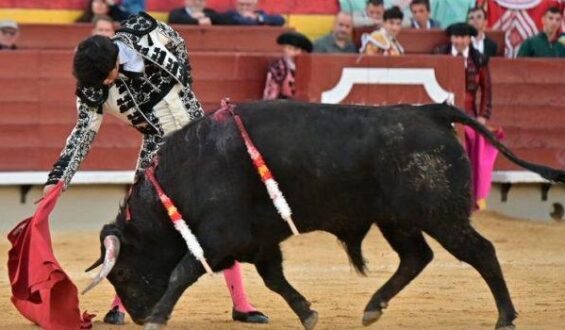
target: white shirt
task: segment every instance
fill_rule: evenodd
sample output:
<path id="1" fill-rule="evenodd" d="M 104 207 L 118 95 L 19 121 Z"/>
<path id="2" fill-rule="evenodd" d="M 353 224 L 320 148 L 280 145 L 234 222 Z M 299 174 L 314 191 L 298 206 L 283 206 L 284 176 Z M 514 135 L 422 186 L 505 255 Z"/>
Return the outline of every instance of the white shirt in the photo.
<path id="1" fill-rule="evenodd" d="M 472 43 L 475 49 L 479 51 L 482 54 L 484 54 L 484 46 L 485 36 L 484 34 L 480 37 L 472 37 Z"/>
<path id="2" fill-rule="evenodd" d="M 119 49 L 118 60 L 120 65 L 124 65 L 124 70 L 131 72 L 143 73 L 145 67 L 143 57 L 135 51 L 122 42 L 120 41 L 115 41 L 115 42 Z"/>
<path id="3" fill-rule="evenodd" d="M 469 55 L 470 48 L 468 46 L 461 54 L 462 54 L 465 60 L 464 63 L 465 63 L 465 67 L 467 67 L 467 59 Z M 456 56 L 461 53 L 459 52 L 458 52 L 456 48 L 453 45 L 451 48 L 451 52 L 452 56 Z"/>

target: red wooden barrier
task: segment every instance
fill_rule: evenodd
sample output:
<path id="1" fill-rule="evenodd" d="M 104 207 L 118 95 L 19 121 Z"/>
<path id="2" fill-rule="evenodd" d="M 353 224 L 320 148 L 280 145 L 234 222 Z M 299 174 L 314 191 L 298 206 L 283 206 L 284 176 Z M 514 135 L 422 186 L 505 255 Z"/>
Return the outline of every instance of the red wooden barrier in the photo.
<path id="1" fill-rule="evenodd" d="M 238 52 L 279 52 L 281 47 L 276 44 L 276 37 L 289 28 L 264 26 L 257 27 L 249 26 L 212 26 L 206 27 L 179 25 L 173 26 L 183 37 L 186 41 L 190 51 Z M 70 25 L 60 24 L 56 25 L 48 24 L 21 24 L 21 38 L 18 41 L 18 46 L 23 49 L 74 49 L 79 42 L 90 35 L 92 28 L 92 24 L 74 24 Z"/>

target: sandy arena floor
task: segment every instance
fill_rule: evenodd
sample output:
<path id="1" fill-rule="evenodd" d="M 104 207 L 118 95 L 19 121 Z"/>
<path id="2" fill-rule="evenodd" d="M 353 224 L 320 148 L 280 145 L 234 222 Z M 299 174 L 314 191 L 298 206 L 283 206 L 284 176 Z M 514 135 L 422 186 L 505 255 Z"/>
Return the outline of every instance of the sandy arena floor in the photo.
<path id="1" fill-rule="evenodd" d="M 544 224 L 514 220 L 487 213 L 476 215 L 474 222 L 479 231 L 495 244 L 500 261 L 516 307 L 520 314 L 516 323 L 518 329 L 565 329 L 565 223 Z M 324 233 L 316 233 L 292 239 L 284 244 L 286 274 L 292 284 L 313 303 L 313 308 L 321 314 L 317 329 L 361 329 L 362 311 L 370 296 L 396 269 L 398 259 L 377 230 L 373 230 L 365 240 L 364 251 L 369 263 L 370 274 L 367 278 L 356 275 L 348 263 L 346 255 L 333 237 Z M 484 282 L 475 270 L 453 258 L 434 241 L 428 238 L 435 253 L 435 259 L 419 277 L 393 300 L 382 318 L 368 329 L 493 329 L 497 316 L 493 300 Z M 204 277 L 187 291 L 177 306 L 169 325 L 168 329 L 302 329 L 298 320 L 281 298 L 267 289 L 251 266 L 244 265 L 248 291 L 255 305 L 271 317 L 270 325 L 249 325 L 233 323 L 230 319 L 231 302 L 222 276 Z M 55 250 L 62 265 L 80 288 L 85 288 L 90 276 L 82 271 L 98 257 L 98 232 L 70 232 L 54 234 Z M 34 329 L 31 325 L 17 313 L 11 304 L 6 268 L 7 240 L 0 242 L 0 253 L 3 257 L 0 267 L 0 309 L 2 316 L 1 329 Z M 81 307 L 99 315 L 93 329 L 139 329 L 129 319 L 126 326 L 120 327 L 107 326 L 100 322 L 112 297 L 112 287 L 106 282 L 81 299 Z"/>

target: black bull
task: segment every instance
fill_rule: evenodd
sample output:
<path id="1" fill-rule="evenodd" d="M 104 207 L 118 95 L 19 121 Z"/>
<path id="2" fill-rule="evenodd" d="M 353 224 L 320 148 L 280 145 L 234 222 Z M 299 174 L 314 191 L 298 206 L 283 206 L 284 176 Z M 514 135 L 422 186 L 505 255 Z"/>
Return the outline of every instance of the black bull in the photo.
<path id="1" fill-rule="evenodd" d="M 385 238 L 400 257 L 398 269 L 386 283 L 374 293 L 366 306 L 362 321 L 365 326 L 376 321 L 390 300 L 417 276 L 434 257 L 423 236 L 425 232 L 457 258 L 473 266 L 487 283 L 495 299 L 499 314 L 496 329 L 511 329 L 516 315 L 493 245 L 470 226 L 471 203 L 470 168 L 469 161 L 455 133 L 452 123 L 461 123 L 475 128 L 512 161 L 552 181 L 564 182 L 564 172 L 520 160 L 479 123 L 455 108 L 445 105 L 370 107 L 311 104 L 280 101 L 242 104 L 236 109 L 277 180 L 293 211 L 293 217 L 300 233 L 322 230 L 333 234 L 342 242 L 349 257 L 358 272 L 366 272 L 360 245 L 372 225 L 377 225 Z M 192 123 L 168 137 L 160 151 L 156 177 L 182 213 L 204 249 L 207 260 L 216 272 L 232 266 L 235 260 L 253 263 L 268 288 L 282 296 L 299 318 L 306 329 L 313 329 L 317 320 L 317 313 L 310 309 L 310 303 L 287 282 L 283 273 L 280 243 L 291 235 L 290 229 L 277 213 L 247 153 L 242 139 L 231 117 L 219 122 L 210 116 Z M 204 273 L 203 267 L 187 250 L 186 245 L 171 223 L 150 182 L 142 176 L 134 185 L 127 203 L 133 217 L 126 222 L 124 207 L 114 223 L 106 225 L 101 232 L 101 242 L 112 241 L 118 245 L 119 255 L 108 277 L 134 321 L 153 329 L 165 324 L 182 293 Z M 117 248 L 107 244 L 102 249 L 102 255 Z"/>

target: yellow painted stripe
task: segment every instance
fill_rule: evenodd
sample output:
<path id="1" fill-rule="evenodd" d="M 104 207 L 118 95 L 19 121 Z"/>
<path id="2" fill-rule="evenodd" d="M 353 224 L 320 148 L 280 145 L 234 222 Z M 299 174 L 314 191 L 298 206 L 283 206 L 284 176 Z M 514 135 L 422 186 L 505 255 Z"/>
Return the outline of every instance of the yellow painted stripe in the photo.
<path id="1" fill-rule="evenodd" d="M 33 9 L 0 9 L 0 19 L 7 18 L 13 19 L 19 23 L 49 23 L 53 24 L 68 23 L 74 22 L 80 15 L 82 11 L 76 10 L 55 10 Z"/>
<path id="2" fill-rule="evenodd" d="M 61 24 L 72 23 L 81 15 L 82 11 L 78 10 L 59 10 L 37 9 L 0 9 L 0 19 L 10 18 L 20 23 L 34 23 Z M 316 15 L 292 14 L 287 17 L 289 26 L 306 35 L 313 40 L 329 32 L 333 23 L 333 15 Z M 166 21 L 168 17 L 168 12 L 149 12 L 152 16 L 161 21 Z"/>
<path id="3" fill-rule="evenodd" d="M 296 14 L 290 16 L 288 21 L 290 26 L 294 28 L 298 31 L 308 36 L 312 41 L 330 32 L 333 24 L 334 16 L 332 15 L 304 15 Z"/>

